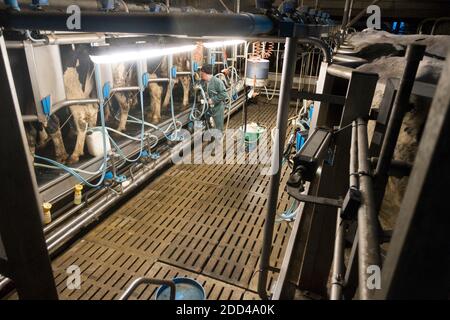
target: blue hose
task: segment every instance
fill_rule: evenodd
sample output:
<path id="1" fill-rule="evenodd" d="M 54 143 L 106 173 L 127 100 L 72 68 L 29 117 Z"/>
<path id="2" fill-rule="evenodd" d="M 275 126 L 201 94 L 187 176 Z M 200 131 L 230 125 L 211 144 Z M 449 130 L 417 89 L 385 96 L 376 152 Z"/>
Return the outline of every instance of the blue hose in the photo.
<path id="1" fill-rule="evenodd" d="M 99 105 L 100 113 L 101 125 L 101 129 L 103 137 L 103 147 L 104 153 L 103 162 L 99 170 L 101 170 L 102 174 L 100 179 L 96 184 L 92 184 L 71 168 L 66 166 L 51 159 L 35 155 L 35 158 L 41 160 L 45 161 L 67 172 L 76 178 L 81 182 L 87 186 L 92 188 L 96 188 L 102 185 L 105 179 L 108 159 L 106 139 L 108 134 L 106 130 L 106 124 L 104 110 L 104 97 L 101 97 Z M 100 80 L 96 77 L 97 92 L 100 92 L 100 96 L 102 91 Z M 100 71 L 98 66 L 96 63 L 95 67 L 96 71 L 96 76 Z"/>
<path id="2" fill-rule="evenodd" d="M 102 100 L 99 105 L 100 107 L 101 127 L 103 138 L 103 147 L 104 153 L 103 162 L 99 170 L 103 171 L 100 179 L 96 184 L 92 184 L 71 168 L 51 159 L 35 155 L 35 159 L 38 159 L 50 163 L 50 164 L 59 168 L 67 172 L 79 180 L 80 182 L 89 187 L 94 188 L 100 187 L 103 183 L 105 179 L 108 157 L 106 152 L 107 148 L 106 142 L 107 136 L 106 127 L 104 113 L 104 105 Z"/>
<path id="3" fill-rule="evenodd" d="M 298 205 L 297 200 L 294 200 L 288 210 L 287 210 L 280 215 L 279 218 L 276 219 L 276 222 L 290 221 L 294 220 L 296 216 L 296 212 Z"/>
<path id="4" fill-rule="evenodd" d="M 118 152 L 121 157 L 126 161 L 130 163 L 134 163 L 138 161 L 142 157 L 144 149 L 145 130 L 144 111 L 144 107 L 143 90 L 140 90 L 140 103 L 142 120 L 141 121 L 141 133 L 140 146 L 140 150 L 139 154 L 135 159 L 131 159 L 127 158 L 121 149 L 115 141 L 110 137 L 109 138 L 115 148 Z"/>

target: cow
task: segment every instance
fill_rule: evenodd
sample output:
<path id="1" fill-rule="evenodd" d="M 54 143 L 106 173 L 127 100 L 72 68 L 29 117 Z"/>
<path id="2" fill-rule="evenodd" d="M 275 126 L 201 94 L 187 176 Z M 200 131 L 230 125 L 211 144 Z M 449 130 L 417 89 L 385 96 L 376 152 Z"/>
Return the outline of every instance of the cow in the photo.
<path id="1" fill-rule="evenodd" d="M 71 164 L 77 163 L 84 154 L 86 134 L 88 129 L 97 125 L 98 111 L 98 104 L 77 104 L 51 115 L 41 123 L 26 124 L 28 141 L 30 146 L 30 152 L 34 155 L 37 147 L 45 146 L 50 139 L 53 141 L 56 162 Z M 93 49 L 88 45 L 81 44 L 77 45 L 60 45 L 64 85 L 67 100 L 73 100 L 96 98 L 94 66 L 89 57 Z M 113 98 L 118 104 L 120 112 L 120 117 L 117 129 L 122 132 L 126 130 L 126 125 L 130 109 L 138 104 L 138 92 L 116 92 Z M 150 97 L 150 110 L 146 112 L 145 119 L 155 124 L 161 122 L 161 104 L 163 93 L 163 86 L 157 82 L 150 82 L 148 86 Z M 115 87 L 137 86 L 136 68 L 133 63 L 119 63 L 112 66 Z M 25 76 L 28 70 L 23 70 L 22 74 L 15 74 L 16 87 L 27 91 L 19 94 L 21 105 L 24 106 L 23 114 L 34 114 L 36 111 L 29 78 Z M 157 62 L 148 60 L 148 70 L 150 74 L 150 79 L 163 78 L 168 78 L 169 74 L 167 58 L 162 58 Z M 76 141 L 72 154 L 68 154 L 61 130 L 61 122 L 67 123 L 67 120 L 76 134 Z M 187 107 L 189 103 L 189 90 L 191 77 L 183 75 L 174 79 L 174 84 L 181 83 L 183 88 L 183 108 Z M 191 71 L 187 55 L 176 55 L 173 60 L 178 71 Z M 19 70 L 25 59 L 23 51 L 15 50 L 11 64 L 14 70 Z M 167 86 L 163 107 L 167 107 L 170 102 L 170 85 Z M 109 108 L 105 108 L 105 113 L 108 118 Z M 68 115 L 73 119 L 67 119 Z"/>
<path id="2" fill-rule="evenodd" d="M 168 83 L 166 87 L 164 100 L 161 104 L 163 93 L 163 85 L 159 82 L 150 81 L 148 85 L 148 90 L 150 97 L 150 110 L 146 112 L 145 117 L 146 121 L 156 124 L 161 121 L 161 106 L 165 109 L 169 107 L 171 96 L 171 87 Z M 126 87 L 137 85 L 136 76 L 136 68 L 133 63 L 118 63 L 112 66 L 114 79 L 114 87 Z M 118 131 L 125 131 L 129 112 L 137 103 L 136 97 L 136 93 L 128 92 L 127 93 L 119 92 L 114 95 L 120 109 L 120 119 L 118 127 Z M 149 59 L 147 65 L 150 79 L 165 78 L 169 78 L 168 61 L 167 56 L 156 61 L 153 59 Z M 181 83 L 183 90 L 182 106 L 184 110 L 188 107 L 191 81 L 191 75 L 180 75 L 173 79 L 173 85 Z M 190 71 L 190 63 L 187 55 L 175 55 L 173 59 L 173 64 L 177 69 L 177 71 Z"/>
<path id="3" fill-rule="evenodd" d="M 55 160 L 63 164 L 68 157 L 60 128 L 60 120 L 58 114 L 52 114 L 39 122 L 29 122 L 25 123 L 26 135 L 29 145 L 30 153 L 34 156 L 37 148 L 41 148 L 46 146 L 50 140 L 54 143 Z M 29 75 L 29 71 L 25 61 L 26 61 L 25 54 L 23 49 L 9 49 L 8 54 L 20 108 L 23 115 L 36 115 L 36 108 L 33 96 L 33 92 Z"/>
<path id="4" fill-rule="evenodd" d="M 80 45 L 76 46 L 61 46 L 61 54 L 63 66 L 63 73 L 66 96 L 68 100 L 87 99 L 97 96 L 94 91 L 95 83 L 94 67 L 89 57 L 91 52 L 89 46 L 85 45 Z M 78 105 L 71 105 L 69 108 L 72 116 L 77 138 L 74 149 L 70 157 L 68 158 L 67 163 L 71 164 L 79 162 L 80 156 L 84 155 L 84 149 L 87 130 L 97 125 L 97 117 L 99 108 L 97 104 L 80 104 Z"/>
<path id="5" fill-rule="evenodd" d="M 410 43 L 423 43 L 431 45 L 427 49 L 428 56 L 425 56 L 418 69 L 416 81 L 424 82 L 434 84 L 438 82 L 443 66 L 443 61 L 440 57 L 449 47 L 450 37 L 441 38 L 445 36 L 429 37 L 421 40 L 416 36 L 392 36 L 382 32 L 378 37 L 375 32 L 370 32 L 368 39 L 357 34 L 351 38 L 356 39 L 361 39 L 359 48 L 363 47 L 370 51 L 372 45 L 377 46 L 385 41 L 390 41 L 396 45 L 406 45 Z M 413 163 L 416 155 L 421 135 L 428 113 L 431 102 L 432 100 L 412 95 L 411 100 L 410 111 L 406 115 L 403 120 L 402 128 L 399 136 L 394 155 L 395 159 Z M 372 105 L 373 108 L 379 108 L 384 95 L 387 80 L 391 78 L 401 78 L 406 64 L 406 59 L 402 56 L 387 54 L 387 56 L 379 56 L 372 61 L 357 68 L 358 71 L 376 73 L 380 76 L 376 89 Z M 408 183 L 408 178 L 400 178 L 390 177 L 388 183 L 380 214 L 380 219 L 383 226 L 389 229 L 395 225 L 396 218 Z M 369 122 L 369 138 L 373 135 L 374 122 Z M 373 45 L 369 44 L 371 36 L 375 39 Z"/>
<path id="6" fill-rule="evenodd" d="M 189 102 L 189 91 L 191 83 L 191 75 L 181 75 L 174 78 L 174 85 L 180 83 L 181 83 L 183 90 L 183 98 L 182 103 L 183 109 L 187 109 Z M 186 71 L 190 72 L 191 68 L 190 61 L 187 54 L 180 55 L 174 56 L 173 60 L 173 64 L 178 71 L 186 72 Z M 169 105 L 171 96 L 170 85 L 166 93 L 165 98 L 163 104 L 162 103 L 163 108 L 167 108 Z M 162 69 L 170 72 L 167 65 L 167 59 L 163 59 L 163 64 Z M 155 110 L 153 117 L 157 119 L 160 118 L 160 110 Z"/>
<path id="7" fill-rule="evenodd" d="M 114 87 L 116 88 L 132 86 L 137 86 L 136 71 L 135 64 L 129 63 L 118 63 L 111 66 L 113 74 L 114 82 Z M 136 92 L 129 91 L 127 92 L 118 92 L 114 94 L 114 98 L 118 104 L 120 111 L 120 115 L 119 124 L 117 130 L 123 132 L 126 130 L 126 126 L 130 109 L 137 104 L 137 96 Z M 106 118 L 109 119 L 109 114 L 110 112 L 108 107 Z"/>
<path id="8" fill-rule="evenodd" d="M 430 57 L 445 58 L 446 54 L 450 48 L 450 37 L 443 35 L 434 36 L 428 35 L 396 35 L 383 31 L 379 31 L 371 29 L 367 29 L 363 31 L 351 34 L 347 40 L 350 45 L 354 47 L 355 55 L 365 59 L 370 62 L 380 57 L 393 56 L 403 56 L 405 52 L 406 47 L 411 44 L 421 44 L 427 46 L 426 55 Z"/>

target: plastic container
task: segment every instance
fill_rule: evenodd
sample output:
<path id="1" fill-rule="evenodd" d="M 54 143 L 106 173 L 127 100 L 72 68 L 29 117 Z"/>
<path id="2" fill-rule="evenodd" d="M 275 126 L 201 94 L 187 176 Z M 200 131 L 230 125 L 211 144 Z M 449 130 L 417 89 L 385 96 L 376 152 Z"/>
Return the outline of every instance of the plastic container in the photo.
<path id="1" fill-rule="evenodd" d="M 86 137 L 86 142 L 88 149 L 89 154 L 95 157 L 99 157 L 104 155 L 103 140 L 103 136 L 102 132 L 98 131 L 94 131 L 92 132 L 88 132 L 87 136 Z M 111 149 L 111 145 L 108 137 L 107 136 L 106 145 L 107 149 L 106 152 L 108 153 Z"/>
<path id="2" fill-rule="evenodd" d="M 76 205 L 80 205 L 82 202 L 82 194 L 83 186 L 81 185 L 77 185 L 75 186 L 74 195 L 74 204 Z"/>
<path id="3" fill-rule="evenodd" d="M 262 127 L 255 123 L 251 123 L 247 125 L 245 134 L 244 139 L 244 140 L 246 144 L 246 148 L 248 152 L 253 151 L 257 146 L 261 136 L 266 130 L 266 128 Z M 243 132 L 245 127 L 241 127 L 241 131 Z"/>
<path id="4" fill-rule="evenodd" d="M 247 63 L 247 67 L 245 85 L 258 88 L 262 88 L 267 85 L 267 81 L 269 76 L 269 71 L 270 61 L 265 59 L 256 59 L 248 59 Z"/>
<path id="5" fill-rule="evenodd" d="M 52 220 L 51 213 L 52 205 L 49 203 L 43 203 L 42 207 L 43 209 L 43 222 L 45 225 L 50 224 Z"/>

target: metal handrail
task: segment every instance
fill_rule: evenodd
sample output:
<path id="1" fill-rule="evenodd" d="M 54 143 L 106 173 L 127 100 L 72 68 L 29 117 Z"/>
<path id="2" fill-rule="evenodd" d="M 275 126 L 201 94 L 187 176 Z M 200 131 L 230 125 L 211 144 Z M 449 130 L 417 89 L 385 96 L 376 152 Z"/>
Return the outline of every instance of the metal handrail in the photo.
<path id="1" fill-rule="evenodd" d="M 135 291 L 140 285 L 145 284 L 150 285 L 148 284 L 159 285 L 165 285 L 169 286 L 170 290 L 170 300 L 175 300 L 176 292 L 176 286 L 173 280 L 165 280 L 149 278 L 142 277 L 137 279 L 130 285 L 119 299 L 120 300 L 128 300 L 128 299 Z"/>

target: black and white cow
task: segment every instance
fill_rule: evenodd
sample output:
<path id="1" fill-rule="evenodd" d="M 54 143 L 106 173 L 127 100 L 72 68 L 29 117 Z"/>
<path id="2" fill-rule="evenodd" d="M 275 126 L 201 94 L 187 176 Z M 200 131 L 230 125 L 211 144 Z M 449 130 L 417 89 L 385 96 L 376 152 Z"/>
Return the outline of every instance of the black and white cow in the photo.
<path id="1" fill-rule="evenodd" d="M 389 50 L 378 52 L 378 56 L 373 56 L 370 62 L 357 68 L 359 71 L 376 73 L 380 76 L 376 89 L 372 105 L 373 108 L 378 108 L 383 98 L 387 80 L 391 78 L 401 78 L 405 68 L 406 62 L 404 55 L 406 46 L 412 43 L 419 43 L 427 45 L 426 54 L 418 69 L 416 80 L 427 83 L 436 84 L 440 77 L 444 62 L 441 57 L 446 55 L 450 48 L 450 36 L 426 36 L 420 35 L 402 36 L 392 35 L 385 32 L 378 32 L 372 30 L 354 34 L 349 42 L 355 46 L 357 50 L 365 50 L 376 54 L 375 48 L 379 48 L 381 44 L 387 44 L 397 48 L 398 52 L 394 54 Z M 416 155 L 421 135 L 432 100 L 412 95 L 410 102 L 410 110 L 405 116 L 393 158 L 413 163 Z M 388 228 L 393 228 L 409 178 L 400 178 L 390 177 L 387 187 L 386 194 L 380 214 L 381 221 Z M 374 123 L 369 122 L 369 138 L 373 133 Z M 404 51 L 401 56 L 397 56 L 400 51 Z"/>

